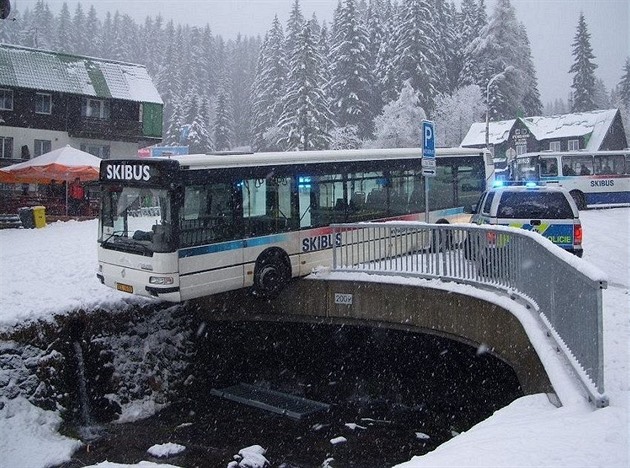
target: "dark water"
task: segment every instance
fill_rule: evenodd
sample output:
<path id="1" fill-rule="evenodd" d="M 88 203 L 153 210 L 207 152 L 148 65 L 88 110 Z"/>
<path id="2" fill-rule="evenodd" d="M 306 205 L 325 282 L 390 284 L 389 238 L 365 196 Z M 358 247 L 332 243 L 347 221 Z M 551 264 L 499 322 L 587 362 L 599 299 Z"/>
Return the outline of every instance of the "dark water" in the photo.
<path id="1" fill-rule="evenodd" d="M 246 323 L 208 323 L 198 337 L 193 350 L 193 374 L 179 399 L 157 415 L 136 423 L 103 425 L 105 435 L 76 453 L 73 461 L 60 466 L 72 467 L 101 462 L 136 463 L 142 460 L 160 461 L 184 467 L 225 467 L 242 448 L 256 444 L 268 449 L 265 456 L 273 467 L 320 467 L 327 459 L 330 467 L 387 467 L 430 451 L 459 432 L 464 431 L 522 395 L 515 374 L 506 364 L 488 354 L 478 354 L 475 348 L 442 338 L 403 331 L 330 325 L 248 322 Z M 312 415 L 304 420 L 297 420 L 215 397 L 208 392 L 212 388 L 223 388 L 240 382 L 254 383 L 268 388 L 330 404 L 330 411 Z M 145 452 L 151 445 L 172 442 L 186 446 L 183 454 L 164 460 L 154 459 Z M 348 440 L 344 444 L 332 444 L 331 439 L 342 436 Z M 419 438 L 417 432 L 428 435 L 429 439 Z"/>

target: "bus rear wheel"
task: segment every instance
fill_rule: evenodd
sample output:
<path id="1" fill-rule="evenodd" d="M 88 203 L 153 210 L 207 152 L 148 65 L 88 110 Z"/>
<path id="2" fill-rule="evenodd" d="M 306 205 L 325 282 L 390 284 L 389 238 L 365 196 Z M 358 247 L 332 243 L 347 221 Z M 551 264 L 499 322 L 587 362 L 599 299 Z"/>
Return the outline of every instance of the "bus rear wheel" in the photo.
<path id="1" fill-rule="evenodd" d="M 257 260 L 254 272 L 254 292 L 257 296 L 270 299 L 276 297 L 286 285 L 291 277 L 287 256 L 280 250 L 275 249 L 264 252 Z"/>
<path id="2" fill-rule="evenodd" d="M 577 190 L 570 191 L 570 193 L 577 207 L 579 211 L 586 209 L 586 204 L 585 197 L 583 193 Z"/>

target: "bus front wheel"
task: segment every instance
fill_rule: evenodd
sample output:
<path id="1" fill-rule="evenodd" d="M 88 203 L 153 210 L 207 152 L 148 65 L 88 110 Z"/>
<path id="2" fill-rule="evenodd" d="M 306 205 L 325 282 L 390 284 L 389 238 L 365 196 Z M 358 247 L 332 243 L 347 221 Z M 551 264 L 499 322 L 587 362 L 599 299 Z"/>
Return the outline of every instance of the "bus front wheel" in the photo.
<path id="1" fill-rule="evenodd" d="M 258 296 L 266 298 L 272 298 L 276 297 L 288 282 L 291 276 L 285 253 L 279 250 L 275 249 L 264 252 L 257 260 L 254 272 L 254 293 Z"/>
<path id="2" fill-rule="evenodd" d="M 572 190 L 574 191 L 570 191 L 570 194 L 574 200 L 579 211 L 586 209 L 586 204 L 585 197 L 583 193 L 577 190 Z"/>

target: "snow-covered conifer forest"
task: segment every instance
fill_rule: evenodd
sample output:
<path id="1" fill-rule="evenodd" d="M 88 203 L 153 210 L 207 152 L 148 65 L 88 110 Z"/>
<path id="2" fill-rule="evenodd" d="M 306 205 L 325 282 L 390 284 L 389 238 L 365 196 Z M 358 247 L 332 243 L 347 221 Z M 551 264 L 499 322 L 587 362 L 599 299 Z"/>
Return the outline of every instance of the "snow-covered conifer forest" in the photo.
<path id="1" fill-rule="evenodd" d="M 620 107 L 626 123 L 630 106 L 630 58 L 619 71 L 620 84 L 608 92 L 596 74 L 596 58 L 591 51 L 587 20 L 582 15 L 576 27 L 572 69 L 559 72 L 573 74 L 573 85 L 567 91 L 569 102 L 559 99 L 542 107 L 528 35 L 509 0 L 498 0 L 489 10 L 483 0 L 462 0 L 460 6 L 444 0 L 343 0 L 338 5 L 331 24 L 304 15 L 299 0 L 295 0 L 286 23 L 276 17 L 263 37 L 240 35 L 228 41 L 214 34 L 210 25 L 200 28 L 176 23 L 161 16 L 147 18 L 139 25 L 129 15 L 111 11 L 99 18 L 94 7 L 78 3 L 72 12 L 64 1 L 60 10 L 41 0 L 31 9 L 19 10 L 19 2 L 14 9 L 14 21 L 2 23 L 0 42 L 146 65 L 164 101 L 164 144 L 188 144 L 192 153 L 248 147 L 256 151 L 300 149 L 353 148 L 364 146 L 409 146 L 421 127 L 401 119 L 401 115 L 424 116 L 435 121 L 440 146 L 458 146 L 472 122 L 485 120 L 486 95 L 490 96 L 488 108 L 491 120 L 615 107 Z"/>

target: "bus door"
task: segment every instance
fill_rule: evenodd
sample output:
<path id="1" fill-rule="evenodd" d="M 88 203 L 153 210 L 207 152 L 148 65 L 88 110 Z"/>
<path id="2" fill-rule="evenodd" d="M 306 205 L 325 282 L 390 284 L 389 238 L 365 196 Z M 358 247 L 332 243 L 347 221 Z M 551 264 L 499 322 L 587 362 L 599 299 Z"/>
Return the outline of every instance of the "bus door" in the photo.
<path id="1" fill-rule="evenodd" d="M 243 287 L 243 258 L 239 216 L 238 215 L 239 205 L 235 201 L 235 194 L 240 193 L 233 183 L 209 182 L 203 184 L 189 185 L 184 188 L 183 203 L 179 216 L 180 264 L 180 280 L 183 299 L 187 296 L 186 289 L 195 290 L 202 288 L 215 290 L 225 290 Z M 211 290 L 205 294 L 212 294 Z"/>

